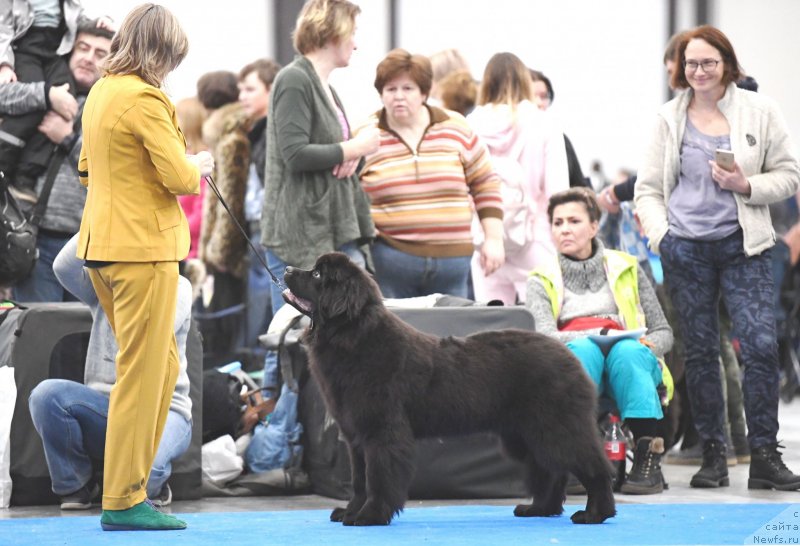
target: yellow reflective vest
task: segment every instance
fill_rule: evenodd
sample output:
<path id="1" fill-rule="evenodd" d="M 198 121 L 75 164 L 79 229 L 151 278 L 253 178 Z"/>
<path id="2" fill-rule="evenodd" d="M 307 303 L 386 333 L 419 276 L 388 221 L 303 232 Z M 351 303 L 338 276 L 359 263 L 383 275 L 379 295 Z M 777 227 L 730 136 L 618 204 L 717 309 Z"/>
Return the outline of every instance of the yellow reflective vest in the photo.
<path id="1" fill-rule="evenodd" d="M 604 249 L 604 264 L 608 282 L 613 294 L 614 299 L 626 329 L 630 330 L 647 327 L 644 313 L 640 303 L 638 288 L 638 262 L 634 256 L 619 251 Z M 538 277 L 550 300 L 554 318 L 558 322 L 564 298 L 564 286 L 562 273 L 557 261 L 553 260 L 549 265 L 540 267 L 534 270 L 530 275 Z M 667 392 L 666 400 L 661 400 L 665 404 L 672 399 L 674 391 L 674 383 L 670 372 L 663 359 L 659 357 L 658 361 L 662 372 L 662 382 Z"/>

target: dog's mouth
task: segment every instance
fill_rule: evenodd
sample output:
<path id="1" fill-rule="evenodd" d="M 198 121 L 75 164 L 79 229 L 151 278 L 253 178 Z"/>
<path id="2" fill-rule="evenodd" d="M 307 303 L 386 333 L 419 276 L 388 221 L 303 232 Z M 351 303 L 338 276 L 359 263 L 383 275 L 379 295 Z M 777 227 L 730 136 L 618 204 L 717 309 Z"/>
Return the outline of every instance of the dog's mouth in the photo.
<path id="1" fill-rule="evenodd" d="M 306 315 L 311 316 L 314 310 L 314 304 L 309 300 L 304 299 L 297 296 L 287 287 L 282 293 L 283 300 L 289 304 L 296 308 L 297 310 Z"/>

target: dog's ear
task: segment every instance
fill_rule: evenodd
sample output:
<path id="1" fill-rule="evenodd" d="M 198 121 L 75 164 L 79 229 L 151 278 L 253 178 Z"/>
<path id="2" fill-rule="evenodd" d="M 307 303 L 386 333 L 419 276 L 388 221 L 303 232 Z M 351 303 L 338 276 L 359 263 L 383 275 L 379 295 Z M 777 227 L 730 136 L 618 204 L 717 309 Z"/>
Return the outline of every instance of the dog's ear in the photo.
<path id="1" fill-rule="evenodd" d="M 350 262 L 346 264 L 337 264 L 332 267 L 327 267 L 324 277 L 324 285 L 320 295 L 318 308 L 321 319 L 326 320 L 341 317 L 351 320 L 356 319 L 362 312 L 364 308 L 374 297 L 374 283 L 360 267 Z"/>

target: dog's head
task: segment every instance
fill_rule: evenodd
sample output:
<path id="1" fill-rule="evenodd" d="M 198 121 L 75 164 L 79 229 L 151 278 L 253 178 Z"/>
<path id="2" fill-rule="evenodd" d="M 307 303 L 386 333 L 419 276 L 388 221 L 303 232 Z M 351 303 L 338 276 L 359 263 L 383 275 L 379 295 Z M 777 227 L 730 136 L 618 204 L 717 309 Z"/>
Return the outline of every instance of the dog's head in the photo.
<path id="1" fill-rule="evenodd" d="M 343 253 L 334 252 L 325 254 L 318 258 L 312 270 L 287 267 L 285 273 L 285 282 L 288 288 L 283 293 L 284 300 L 302 313 L 319 322 L 324 322 L 334 319 L 353 320 L 360 316 L 368 305 L 377 303 L 382 305 L 381 294 L 375 281 L 360 267 L 353 262 Z"/>

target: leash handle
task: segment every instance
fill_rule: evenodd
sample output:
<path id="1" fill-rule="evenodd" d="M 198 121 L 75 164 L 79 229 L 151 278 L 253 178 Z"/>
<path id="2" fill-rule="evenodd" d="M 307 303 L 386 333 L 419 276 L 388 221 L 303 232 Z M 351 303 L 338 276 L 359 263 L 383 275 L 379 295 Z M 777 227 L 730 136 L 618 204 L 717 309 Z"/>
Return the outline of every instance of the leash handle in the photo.
<path id="1" fill-rule="evenodd" d="M 269 274 L 272 282 L 279 288 L 282 290 L 286 288 L 284 284 L 277 278 L 275 274 L 271 271 L 262 255 L 252 242 L 245 230 L 238 221 L 219 191 L 211 176 L 210 175 L 205 177 L 209 186 L 215 194 L 224 208 L 240 231 L 246 241 L 266 270 Z"/>

